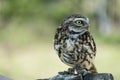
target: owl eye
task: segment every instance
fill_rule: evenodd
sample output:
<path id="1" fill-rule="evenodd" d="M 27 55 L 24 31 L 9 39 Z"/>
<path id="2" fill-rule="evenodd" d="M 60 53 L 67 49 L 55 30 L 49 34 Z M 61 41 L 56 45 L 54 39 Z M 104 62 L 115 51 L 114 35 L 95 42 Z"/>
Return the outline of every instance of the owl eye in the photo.
<path id="1" fill-rule="evenodd" d="M 81 24 L 83 22 L 80 20 L 75 21 L 76 24 Z"/>

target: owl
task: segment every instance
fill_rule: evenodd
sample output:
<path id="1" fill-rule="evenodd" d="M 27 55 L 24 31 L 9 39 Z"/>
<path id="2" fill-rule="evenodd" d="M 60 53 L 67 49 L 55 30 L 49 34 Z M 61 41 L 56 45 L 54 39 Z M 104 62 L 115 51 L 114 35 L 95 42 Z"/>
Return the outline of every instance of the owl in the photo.
<path id="1" fill-rule="evenodd" d="M 87 70 L 88 72 L 93 73 L 97 73 L 97 71 L 93 63 L 94 59 L 96 55 L 96 45 L 94 40 L 90 32 L 89 27 L 90 27 L 89 24 L 89 20 L 88 18 L 83 16 L 79 14 L 74 14 L 72 15 L 71 15 L 65 18 L 58 28 L 57 27 L 56 33 L 54 39 L 54 49 L 55 49 L 60 60 L 64 63 L 69 66 L 74 67 L 77 65 L 82 68 Z"/>

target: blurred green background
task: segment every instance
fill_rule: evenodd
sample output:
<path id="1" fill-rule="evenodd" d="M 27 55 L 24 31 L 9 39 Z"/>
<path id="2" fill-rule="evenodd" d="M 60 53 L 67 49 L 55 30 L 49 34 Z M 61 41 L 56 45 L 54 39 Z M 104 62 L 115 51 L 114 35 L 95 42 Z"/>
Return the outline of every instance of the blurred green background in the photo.
<path id="1" fill-rule="evenodd" d="M 0 74 L 3 75 L 7 76 L 15 80 L 34 80 L 40 78 L 47 78 L 56 75 L 58 71 L 63 71 L 65 70 L 69 67 L 60 61 L 53 48 L 53 41 L 55 30 L 59 25 L 63 18 L 71 14 L 78 13 L 88 17 L 90 20 L 91 28 L 91 32 L 93 36 L 95 39 L 97 46 L 97 55 L 95 60 L 95 64 L 99 73 L 112 73 L 114 76 L 115 80 L 120 80 L 120 9 L 119 11 L 120 5 L 120 0 L 0 0 Z"/>

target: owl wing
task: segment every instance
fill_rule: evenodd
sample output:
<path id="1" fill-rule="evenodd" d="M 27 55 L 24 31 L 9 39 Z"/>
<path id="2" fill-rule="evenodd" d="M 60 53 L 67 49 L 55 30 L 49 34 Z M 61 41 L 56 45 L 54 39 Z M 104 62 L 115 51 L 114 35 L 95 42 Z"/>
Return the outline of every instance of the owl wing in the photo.
<path id="1" fill-rule="evenodd" d="M 54 38 L 54 49 L 56 50 L 58 55 L 62 54 L 61 53 L 61 42 L 60 44 L 61 40 L 61 27 L 58 27 Z"/>
<path id="2" fill-rule="evenodd" d="M 82 47 L 86 48 L 87 52 L 88 55 L 92 58 L 94 58 L 96 55 L 96 45 L 94 40 L 92 36 L 89 37 L 90 41 L 86 42 L 88 43 L 87 46 L 85 45 Z"/>
<path id="3" fill-rule="evenodd" d="M 92 36 L 91 35 L 91 39 L 90 46 L 91 48 L 94 53 L 94 57 L 96 54 L 96 45 L 94 40 Z"/>

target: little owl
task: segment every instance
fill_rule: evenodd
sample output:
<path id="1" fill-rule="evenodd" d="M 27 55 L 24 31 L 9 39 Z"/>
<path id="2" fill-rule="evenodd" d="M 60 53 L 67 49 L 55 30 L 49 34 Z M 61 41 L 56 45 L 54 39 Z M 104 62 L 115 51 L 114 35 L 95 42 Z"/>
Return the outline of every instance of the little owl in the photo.
<path id="1" fill-rule="evenodd" d="M 61 61 L 69 66 L 71 66 L 73 68 L 77 65 L 83 69 L 84 69 L 88 70 L 86 71 L 90 73 L 95 73 L 97 72 L 95 67 L 93 63 L 94 59 L 96 55 L 96 45 L 92 36 L 90 33 L 89 26 L 89 19 L 79 14 L 74 14 L 72 15 L 71 15 L 65 18 L 61 24 L 57 29 L 54 40 L 54 47 L 57 52 L 58 55 Z"/>

